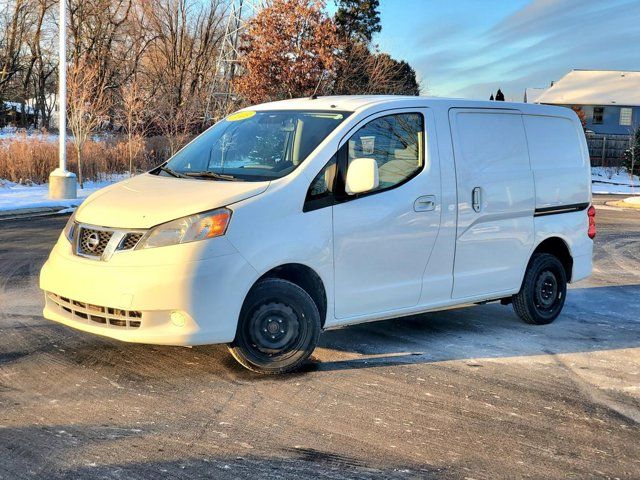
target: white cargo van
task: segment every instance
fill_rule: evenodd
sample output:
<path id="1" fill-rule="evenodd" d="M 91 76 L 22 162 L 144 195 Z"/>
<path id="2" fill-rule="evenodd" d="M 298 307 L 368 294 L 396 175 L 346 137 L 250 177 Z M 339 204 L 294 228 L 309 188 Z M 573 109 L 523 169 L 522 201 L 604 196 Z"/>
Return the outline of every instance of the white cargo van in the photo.
<path id="1" fill-rule="evenodd" d="M 568 285 L 591 274 L 595 211 L 591 205 L 589 156 L 580 121 L 571 109 L 538 105 L 396 96 L 354 96 L 288 100 L 246 108 L 215 124 L 159 168 L 96 192 L 73 214 L 42 270 L 39 282 L 46 296 L 45 317 L 78 329 L 126 341 L 169 345 L 228 344 L 232 354 L 244 367 L 267 374 L 294 370 L 311 354 L 323 329 L 414 314 L 452 306 L 498 300 L 505 304 L 512 303 L 518 316 L 529 324 L 547 324 L 560 315 Z"/>

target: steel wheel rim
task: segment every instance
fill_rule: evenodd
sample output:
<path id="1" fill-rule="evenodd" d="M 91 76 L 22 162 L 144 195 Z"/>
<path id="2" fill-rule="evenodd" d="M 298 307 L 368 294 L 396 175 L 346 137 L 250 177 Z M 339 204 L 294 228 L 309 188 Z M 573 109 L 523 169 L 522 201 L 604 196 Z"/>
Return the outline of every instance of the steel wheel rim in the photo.
<path id="1" fill-rule="evenodd" d="M 548 313 L 552 312 L 556 307 L 562 295 L 556 274 L 549 270 L 544 270 L 539 275 L 536 281 L 534 294 L 536 307 L 543 312 Z"/>
<path id="2" fill-rule="evenodd" d="M 305 329 L 298 313 L 289 305 L 278 302 L 264 303 L 254 310 L 247 327 L 248 340 L 254 354 L 264 359 L 285 358 L 296 352 L 302 342 Z"/>

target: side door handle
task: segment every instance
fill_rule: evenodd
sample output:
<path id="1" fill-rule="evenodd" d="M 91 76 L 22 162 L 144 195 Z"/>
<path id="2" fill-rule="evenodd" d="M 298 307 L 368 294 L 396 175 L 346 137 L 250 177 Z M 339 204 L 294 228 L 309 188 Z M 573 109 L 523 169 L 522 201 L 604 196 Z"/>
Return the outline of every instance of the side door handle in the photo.
<path id="1" fill-rule="evenodd" d="M 418 212 L 431 211 L 435 209 L 436 205 L 436 195 L 426 195 L 417 198 L 414 203 L 414 211 Z"/>
<path id="2" fill-rule="evenodd" d="M 472 192 L 472 207 L 475 212 L 480 212 L 481 208 L 481 188 L 479 187 L 475 187 Z"/>

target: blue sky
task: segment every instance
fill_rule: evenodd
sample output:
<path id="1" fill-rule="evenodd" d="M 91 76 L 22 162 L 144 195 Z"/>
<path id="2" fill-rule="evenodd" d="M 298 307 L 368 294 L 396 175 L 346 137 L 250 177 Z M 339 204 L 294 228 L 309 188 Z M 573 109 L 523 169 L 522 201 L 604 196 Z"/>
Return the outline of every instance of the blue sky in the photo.
<path id="1" fill-rule="evenodd" d="M 592 69 L 640 70 L 640 0 L 381 0 L 382 32 L 373 39 L 381 49 L 397 58 L 406 60 L 416 69 L 424 94 L 473 98 L 488 98 L 491 92 L 501 87 L 508 99 L 521 101 L 525 87 L 543 87 L 575 68 Z M 334 12 L 333 0 L 328 0 L 329 11 Z"/>

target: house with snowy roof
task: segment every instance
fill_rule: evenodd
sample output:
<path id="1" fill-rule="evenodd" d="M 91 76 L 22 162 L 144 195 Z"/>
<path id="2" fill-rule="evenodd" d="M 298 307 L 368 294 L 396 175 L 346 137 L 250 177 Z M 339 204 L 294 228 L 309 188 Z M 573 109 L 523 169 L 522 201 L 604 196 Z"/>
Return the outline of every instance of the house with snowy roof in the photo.
<path id="1" fill-rule="evenodd" d="M 546 92 L 547 88 L 542 87 L 544 88 L 526 88 L 524 96 L 524 103 L 538 103 L 537 101 L 540 96 L 544 93 Z"/>
<path id="2" fill-rule="evenodd" d="M 570 107 L 578 107 L 584 112 L 586 120 L 586 128 L 598 134 L 611 135 L 628 135 L 640 126 L 640 71 L 579 70 L 572 70 L 546 90 L 540 94 L 535 88 L 527 95 L 536 94 L 535 103 L 558 105 Z M 524 101 L 532 102 L 528 98 Z"/>
<path id="3" fill-rule="evenodd" d="M 53 93 L 48 93 L 41 99 L 31 98 L 26 100 L 16 99 L 9 101 L 0 102 L 0 127 L 8 126 L 21 127 L 38 127 L 57 128 L 58 124 L 57 114 L 58 110 L 57 94 Z M 44 123 L 45 115 L 47 121 Z"/>
<path id="4" fill-rule="evenodd" d="M 18 101 L 7 101 L 3 102 L 0 102 L 0 127 L 11 125 L 15 126 L 22 125 L 28 125 L 32 123 L 34 114 L 33 110 L 30 106 Z"/>

